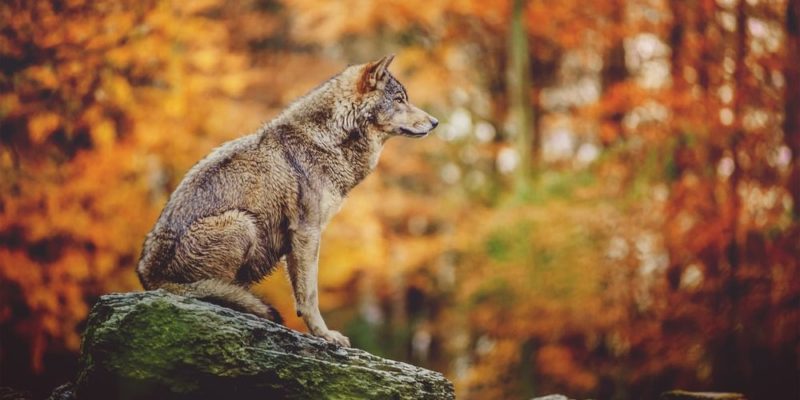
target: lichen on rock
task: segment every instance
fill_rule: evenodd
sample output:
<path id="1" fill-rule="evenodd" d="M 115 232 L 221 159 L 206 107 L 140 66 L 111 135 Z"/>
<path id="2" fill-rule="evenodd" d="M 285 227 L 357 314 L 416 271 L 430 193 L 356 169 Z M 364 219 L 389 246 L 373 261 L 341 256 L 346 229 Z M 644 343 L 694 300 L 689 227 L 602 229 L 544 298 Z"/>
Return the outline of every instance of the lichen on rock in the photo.
<path id="1" fill-rule="evenodd" d="M 343 348 L 253 316 L 201 301 L 159 291 L 104 295 L 91 311 L 83 341 L 75 392 L 78 399 L 148 399 L 153 398 L 176 399 L 219 398 L 254 399 L 453 399 L 453 385 L 439 373 L 375 356 L 360 350 Z"/>

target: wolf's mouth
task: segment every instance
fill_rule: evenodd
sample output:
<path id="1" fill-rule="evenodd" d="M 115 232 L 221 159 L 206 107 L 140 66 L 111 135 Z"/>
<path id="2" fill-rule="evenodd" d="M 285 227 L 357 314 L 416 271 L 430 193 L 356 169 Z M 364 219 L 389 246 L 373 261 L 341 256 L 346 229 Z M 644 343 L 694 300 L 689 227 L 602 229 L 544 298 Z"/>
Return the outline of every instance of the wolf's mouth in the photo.
<path id="1" fill-rule="evenodd" d="M 399 127 L 400 133 L 404 136 L 413 137 L 417 138 L 426 136 L 430 131 L 431 130 L 421 132 L 415 131 L 402 127 L 400 129 Z"/>

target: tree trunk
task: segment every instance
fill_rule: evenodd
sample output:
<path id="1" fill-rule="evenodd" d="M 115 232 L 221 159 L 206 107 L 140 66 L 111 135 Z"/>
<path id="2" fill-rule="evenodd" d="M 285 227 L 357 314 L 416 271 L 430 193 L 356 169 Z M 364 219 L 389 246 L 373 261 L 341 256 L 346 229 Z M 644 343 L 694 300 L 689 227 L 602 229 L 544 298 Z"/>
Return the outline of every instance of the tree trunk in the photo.
<path id="1" fill-rule="evenodd" d="M 795 219 L 800 219 L 800 1 L 789 1 L 787 6 L 786 27 L 787 34 L 786 47 L 785 75 L 786 80 L 784 133 L 786 144 L 790 148 L 792 157 L 790 165 L 791 169 L 788 187 L 793 199 L 793 212 Z"/>
<path id="2" fill-rule="evenodd" d="M 531 168 L 537 164 L 538 156 L 539 140 L 533 129 L 533 114 L 529 96 L 530 88 L 530 60 L 527 33 L 523 20 L 526 0 L 514 0 L 511 18 L 511 25 L 509 33 L 509 60 L 508 85 L 511 116 L 513 121 L 515 145 L 519 158 L 517 169 L 517 190 L 525 187 L 531 174 Z"/>

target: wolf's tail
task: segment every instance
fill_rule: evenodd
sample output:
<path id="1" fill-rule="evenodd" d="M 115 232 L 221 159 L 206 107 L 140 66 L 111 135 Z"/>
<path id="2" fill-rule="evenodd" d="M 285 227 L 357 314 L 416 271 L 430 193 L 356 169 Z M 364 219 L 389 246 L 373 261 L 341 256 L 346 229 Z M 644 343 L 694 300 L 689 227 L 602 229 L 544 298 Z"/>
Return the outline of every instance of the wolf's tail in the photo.
<path id="1" fill-rule="evenodd" d="M 283 319 L 277 310 L 263 302 L 253 294 L 243 287 L 216 279 L 207 279 L 189 283 L 182 283 L 164 282 L 156 286 L 172 293 L 206 301 L 239 311 L 249 313 L 272 321 L 281 324 L 283 323 Z"/>

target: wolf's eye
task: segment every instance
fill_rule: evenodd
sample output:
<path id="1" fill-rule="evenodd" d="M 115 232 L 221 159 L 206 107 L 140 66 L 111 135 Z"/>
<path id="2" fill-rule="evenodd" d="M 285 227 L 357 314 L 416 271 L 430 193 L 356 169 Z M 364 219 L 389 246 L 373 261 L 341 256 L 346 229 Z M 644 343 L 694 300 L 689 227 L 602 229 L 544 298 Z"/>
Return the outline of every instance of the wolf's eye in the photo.
<path id="1" fill-rule="evenodd" d="M 394 102 L 398 104 L 401 104 L 405 101 L 401 98 L 396 98 L 395 97 Z"/>

